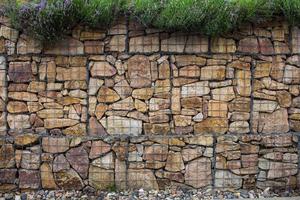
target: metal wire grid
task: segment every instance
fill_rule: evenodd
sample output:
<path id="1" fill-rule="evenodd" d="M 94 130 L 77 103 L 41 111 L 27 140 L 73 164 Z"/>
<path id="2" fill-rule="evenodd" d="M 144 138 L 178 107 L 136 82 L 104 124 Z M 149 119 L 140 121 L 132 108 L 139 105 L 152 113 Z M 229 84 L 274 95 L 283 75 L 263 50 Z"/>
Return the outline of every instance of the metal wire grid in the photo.
<path id="1" fill-rule="evenodd" d="M 154 114 L 150 117 L 153 122 L 159 121 L 157 127 L 161 132 L 165 127 L 161 126 L 161 123 L 166 123 L 170 128 L 166 134 L 188 134 L 195 131 L 188 126 L 177 126 L 171 123 L 180 113 L 172 112 L 173 101 L 172 98 L 175 93 L 176 89 L 186 88 L 186 93 L 181 93 L 182 96 L 189 94 L 192 96 L 179 100 L 180 104 L 183 101 L 189 101 L 191 97 L 199 95 L 199 91 L 207 89 L 207 85 L 189 85 L 200 81 L 205 82 L 206 80 L 201 79 L 202 71 L 210 61 L 210 65 L 225 66 L 225 80 L 213 80 L 215 76 L 218 76 L 218 71 L 206 72 L 210 74 L 209 86 L 213 88 L 198 102 L 203 105 L 196 107 L 196 112 L 205 111 L 207 116 L 222 118 L 234 107 L 229 121 L 234 122 L 236 112 L 243 112 L 249 127 L 246 123 L 231 125 L 232 130 L 244 130 L 245 133 L 264 133 L 266 121 L 262 126 L 256 125 L 254 121 L 258 121 L 265 120 L 279 122 L 272 124 L 271 130 L 281 130 L 277 132 L 282 132 L 282 125 L 278 120 L 281 114 L 277 115 L 265 114 L 256 116 L 257 112 L 262 110 L 268 114 L 271 109 L 272 113 L 279 106 L 271 102 L 280 99 L 278 92 L 274 93 L 265 88 L 268 86 L 276 91 L 290 91 L 294 98 L 298 96 L 299 73 L 296 61 L 286 59 L 284 55 L 282 59 L 277 54 L 284 54 L 297 53 L 298 40 L 294 36 L 291 42 L 291 46 L 292 52 L 285 42 L 287 33 L 282 33 L 283 37 L 276 38 L 274 34 L 272 42 L 265 38 L 258 39 L 252 38 L 253 45 L 248 44 L 238 48 L 237 51 L 242 51 L 256 54 L 257 58 L 248 62 L 246 68 L 241 69 L 229 67 L 227 60 L 223 65 L 224 59 L 219 59 L 217 63 L 209 57 L 206 59 L 206 63 L 198 66 L 195 60 L 187 61 L 186 66 L 181 66 L 176 69 L 176 58 L 175 60 L 175 66 L 172 61 L 172 56 L 168 56 L 166 65 L 157 62 L 149 61 L 151 66 L 157 64 L 156 71 L 151 69 L 151 80 L 146 80 L 148 88 L 154 89 L 154 98 L 161 99 L 157 108 L 157 103 L 149 101 L 148 108 L 153 107 Z M 238 185 L 240 180 L 243 179 L 244 183 L 249 181 L 249 186 L 255 186 L 253 181 L 256 177 L 257 181 L 264 180 L 264 173 L 271 177 L 276 178 L 276 175 L 283 176 L 295 169 L 295 159 L 291 158 L 279 163 L 276 169 L 282 169 L 274 171 L 274 166 L 266 161 L 253 159 L 254 161 L 248 160 L 248 154 L 241 156 L 241 160 L 235 159 L 226 161 L 226 166 L 223 166 L 220 160 L 222 156 L 213 150 L 212 157 L 198 161 L 195 165 L 195 171 L 188 171 L 187 166 L 188 161 L 183 160 L 185 169 L 180 168 L 181 162 L 170 161 L 171 168 L 179 165 L 181 172 L 177 172 L 168 171 L 160 172 L 162 162 L 167 160 L 168 156 L 164 153 L 152 153 L 140 155 L 136 151 L 136 155 L 127 153 L 134 160 L 133 164 L 123 160 L 121 165 L 116 164 L 112 167 L 111 162 L 102 161 L 101 166 L 102 171 L 95 169 L 88 168 L 90 174 L 97 174 L 96 179 L 91 181 L 102 187 L 109 187 L 117 183 L 124 187 L 133 188 L 147 183 L 144 179 L 143 174 L 138 174 L 137 168 L 149 165 L 155 169 L 156 180 L 149 178 L 150 183 L 159 182 L 156 184 L 168 185 L 172 183 L 180 184 L 183 180 L 188 181 L 191 185 L 202 186 L 211 186 L 216 189 L 223 189 L 234 185 Z M 179 34 L 168 34 L 155 30 L 151 30 L 119 31 L 123 29 L 117 28 L 118 32 L 110 31 L 112 35 L 104 39 L 103 33 L 91 33 L 90 37 L 85 35 L 84 47 L 78 42 L 70 40 L 61 44 L 58 51 L 47 53 L 55 54 L 66 50 L 70 55 L 83 54 L 99 54 L 105 51 L 136 52 L 143 53 L 158 52 L 163 56 L 162 52 L 175 53 L 184 53 L 203 52 L 222 53 L 225 49 L 227 53 L 232 53 L 237 42 L 233 40 L 209 40 L 209 38 L 203 38 L 196 35 L 186 36 Z M 57 64 L 59 58 L 55 58 L 56 67 L 63 71 L 63 75 L 59 81 L 57 77 L 51 70 L 51 65 L 53 62 L 46 57 L 40 59 L 33 56 L 28 63 L 27 71 L 19 71 L 17 66 L 18 62 L 29 59 L 21 56 L 14 61 L 8 56 L 9 67 L 7 73 L 9 77 L 8 93 L 8 103 L 15 98 L 9 93 L 14 92 L 20 92 L 24 90 L 19 88 L 26 88 L 26 83 L 34 80 L 44 82 L 47 88 L 54 84 L 57 88 L 52 91 L 38 92 L 43 104 L 50 104 L 57 101 L 61 98 L 58 93 L 61 87 L 65 87 L 68 91 L 61 97 L 68 97 L 70 92 L 73 90 L 72 83 L 74 88 L 79 88 L 84 91 L 88 88 L 99 88 L 98 82 L 94 85 L 91 75 L 90 61 L 97 62 L 106 62 L 113 66 L 117 66 L 116 61 L 107 62 L 108 57 L 100 55 L 90 56 L 88 63 L 87 61 L 84 65 L 76 66 L 79 61 L 72 61 L 72 58 L 68 58 L 64 57 L 63 59 L 71 59 Z M 31 178 L 36 184 L 31 187 L 35 188 L 39 188 L 40 176 L 44 176 L 50 180 L 52 179 L 49 168 L 45 167 L 41 174 L 37 171 L 37 167 L 43 159 L 42 153 L 41 149 L 36 149 L 29 147 L 17 147 L 21 151 L 22 157 L 29 158 L 20 164 L 21 168 L 28 169 L 32 170 Z M 114 84 L 122 82 L 122 78 L 115 75 L 113 80 L 104 77 L 113 72 L 108 70 L 104 71 L 95 70 L 94 74 L 103 74 L 100 78 L 96 75 L 94 79 L 103 80 L 102 86 L 115 90 Z M 240 165 L 246 168 L 253 168 L 253 176 L 231 178 L 223 169 L 229 166 L 235 170 Z M 135 127 L 136 123 L 131 121 L 125 125 L 123 119 L 113 118 L 112 128 L 118 129 L 125 128 L 125 132 L 137 132 L 141 130 Z M 233 87 L 234 92 L 237 92 L 236 86 L 240 84 L 239 98 L 234 97 L 224 106 L 224 99 L 231 98 L 228 91 L 218 91 L 218 84 L 225 84 L 228 80 L 233 82 L 229 85 Z M 76 160 L 77 172 L 81 178 L 87 177 L 87 169 L 80 168 L 88 162 L 81 159 L 83 155 L 72 155 Z M 265 187 L 272 186 L 277 183 L 279 187 L 287 188 L 291 187 L 292 179 L 284 178 L 276 179 L 276 183 L 271 181 L 263 183 Z M 295 120 L 298 112 L 297 100 L 293 100 L 288 108 L 288 114 L 294 116 L 289 120 Z M 89 109 L 91 106 L 90 100 L 92 95 L 87 95 L 75 104 L 80 104 L 81 109 Z M 229 124 L 217 124 L 217 131 L 211 129 L 211 123 L 202 125 L 203 129 L 208 132 L 215 133 L 224 128 L 228 128 Z M 27 48 L 29 44 L 19 45 L 19 52 L 25 52 L 31 54 L 40 53 L 31 49 Z M 45 72 L 45 78 L 41 77 L 41 67 L 36 68 L 38 73 L 33 73 L 35 68 L 34 64 L 41 66 L 44 61 L 46 63 Z M 194 154 L 181 155 L 187 160 L 192 161 L 199 157 L 200 151 Z M 144 70 L 136 71 L 136 76 L 141 78 L 131 78 L 132 81 L 144 79 L 148 77 L 143 76 Z M 65 161 L 61 162 L 57 161 L 53 168 L 68 168 Z M 3 183 L 14 183 L 7 175 L 9 173 L 1 173 L 3 177 Z M 190 79 L 190 82 L 184 86 L 180 86 L 181 76 Z M 17 129 L 22 128 L 20 123 L 16 120 L 14 125 L 15 129 L 9 131 L 9 134 L 13 134 Z M 127 86 L 121 84 L 117 86 L 122 94 L 127 92 Z M 10 41 L 5 40 L 6 47 L 12 54 L 17 51 L 9 46 Z M 187 119 L 196 114 L 192 111 L 188 112 L 189 106 L 180 110 L 186 109 Z M 47 132 L 51 135 L 60 135 L 65 134 L 58 130 Z M 80 119 L 85 124 L 91 117 L 89 114 Z M 272 62 L 270 58 L 258 55 L 258 53 L 274 56 Z M 168 152 L 178 153 L 178 148 L 169 148 Z M 266 170 L 262 170 L 258 173 L 256 169 L 261 164 Z M 211 100 L 212 90 L 216 89 L 217 95 Z M 117 174 L 115 169 L 125 164 L 125 171 L 123 167 Z M 63 144 L 57 143 L 57 149 L 65 149 Z M 2 145 L 2 151 L 7 152 L 6 148 L 10 148 L 9 145 Z M 26 185 L 27 179 L 20 180 L 19 185 Z M 10 160 L 12 155 L 5 153 L 5 160 Z M 25 170 L 22 169 L 18 171 L 19 177 L 26 177 L 21 175 Z M 94 39 L 96 34 L 100 41 L 90 41 L 92 37 Z M 125 102 L 121 107 L 129 107 L 131 103 Z M 73 80 L 82 80 L 80 87 Z M 166 86 L 160 86 L 163 81 L 170 84 Z M 47 113 L 56 117 L 61 114 L 55 113 Z M 115 112 L 118 115 L 123 115 L 122 110 Z M 282 83 L 291 84 L 287 89 Z M 35 102 L 34 98 L 29 97 L 29 102 Z M 70 118 L 64 112 L 62 118 Z M 143 35 L 146 33 L 152 33 L 151 37 Z M 284 155 L 279 155 L 278 161 L 283 161 L 280 156 Z M 200 147 L 191 146 L 192 150 Z M 108 103 L 108 108 L 114 103 Z M 144 163 L 138 163 L 141 158 Z M 291 166 L 284 163 L 294 163 Z M 184 176 L 182 170 L 187 170 Z M 160 72 L 168 75 L 161 76 Z M 53 159 L 59 160 L 58 155 Z M 270 74 L 272 81 L 266 74 Z M 143 121 L 143 128 L 147 125 Z M 100 124 L 98 130 L 103 129 Z M 149 157 L 155 161 L 148 161 Z M 43 134 L 47 133 L 41 128 Z M 237 73 L 240 78 L 235 78 Z M 114 160 L 117 155 L 112 155 Z M 73 64 L 77 68 L 71 68 Z M 185 68 L 187 66 L 193 66 L 195 67 Z M 249 88 L 251 88 L 250 92 L 246 92 Z M 286 97 L 284 92 L 281 96 Z M 110 95 L 105 94 L 108 99 Z M 38 109 L 36 105 L 32 108 Z M 208 55 L 201 55 L 205 58 Z M 87 130 L 90 132 L 90 125 Z M 17 173 L 16 170 L 10 173 Z M 127 37 L 132 35 L 132 39 Z M 255 39 L 259 43 L 256 45 Z M 266 66 L 271 62 L 271 66 Z M 199 73 L 194 69 L 199 69 Z M 157 77 L 153 76 L 157 72 Z M 144 129 L 143 134 L 147 134 Z M 168 136 L 161 136 L 160 137 L 165 138 Z M 293 152 L 298 152 L 295 148 Z M 76 168 L 74 164 L 71 168 Z M 144 149 L 148 148 L 146 144 Z M 15 81 L 12 77 L 16 77 Z M 70 80 L 66 77 L 71 77 Z M 243 92 L 247 94 L 242 95 Z M 196 105 L 189 105 L 192 107 Z M 295 129 L 292 131 L 299 131 Z M 91 158 L 87 161 L 90 162 Z M 80 188 L 80 182 L 78 188 Z"/>

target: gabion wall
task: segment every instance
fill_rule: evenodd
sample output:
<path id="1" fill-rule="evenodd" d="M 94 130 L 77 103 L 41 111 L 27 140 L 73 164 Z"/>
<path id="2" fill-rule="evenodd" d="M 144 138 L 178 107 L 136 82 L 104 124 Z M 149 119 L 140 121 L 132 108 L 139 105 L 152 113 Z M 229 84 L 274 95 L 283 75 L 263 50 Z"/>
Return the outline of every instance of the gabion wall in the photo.
<path id="1" fill-rule="evenodd" d="M 133 21 L 121 18 L 110 30 L 92 30 L 82 27 L 76 27 L 70 35 L 56 44 L 48 44 L 44 45 L 24 34 L 12 29 L 5 18 L 0 18 L 0 24 L 0 107 L 1 111 L 0 124 L 0 190 L 47 189 L 105 190 L 115 188 L 122 190 L 142 188 L 149 189 L 162 189 L 169 186 L 195 188 L 208 187 L 222 189 L 261 188 L 296 188 L 300 179 L 298 175 L 298 133 L 300 129 L 300 30 L 296 27 L 288 27 L 285 22 L 277 21 L 257 26 L 245 25 L 234 33 L 216 38 L 210 38 L 194 33 L 171 33 L 144 27 Z"/>

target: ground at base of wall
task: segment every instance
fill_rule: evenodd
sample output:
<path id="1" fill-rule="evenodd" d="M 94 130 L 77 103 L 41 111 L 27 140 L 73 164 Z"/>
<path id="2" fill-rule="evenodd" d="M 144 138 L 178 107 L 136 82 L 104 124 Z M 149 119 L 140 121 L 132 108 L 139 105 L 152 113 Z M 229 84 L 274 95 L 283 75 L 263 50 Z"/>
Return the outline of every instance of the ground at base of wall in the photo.
<path id="1" fill-rule="evenodd" d="M 226 191 L 222 191 L 207 189 L 192 190 L 178 189 L 154 190 L 147 191 L 142 189 L 132 191 L 114 192 L 116 191 L 104 192 L 95 192 L 69 191 L 57 190 L 51 191 L 43 190 L 31 192 L 15 193 L 0 193 L 0 200 L 65 200 L 69 199 L 76 200 L 149 200 L 158 200 L 162 199 L 175 200 L 187 199 L 198 200 L 207 200 L 238 199 L 248 199 L 267 198 L 271 200 L 276 199 L 279 197 L 287 197 L 285 199 L 291 200 L 300 198 L 300 190 L 277 190 L 271 191 L 268 187 L 264 190 L 248 190 Z"/>

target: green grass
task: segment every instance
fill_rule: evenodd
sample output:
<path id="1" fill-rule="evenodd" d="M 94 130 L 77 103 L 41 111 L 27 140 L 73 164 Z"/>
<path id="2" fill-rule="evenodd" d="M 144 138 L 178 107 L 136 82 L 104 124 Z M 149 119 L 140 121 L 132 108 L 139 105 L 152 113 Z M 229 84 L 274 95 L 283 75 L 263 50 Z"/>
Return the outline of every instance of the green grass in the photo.
<path id="1" fill-rule="evenodd" d="M 200 32 L 207 35 L 217 35 L 231 31 L 243 23 L 248 22 L 257 23 L 269 20 L 276 15 L 282 15 L 292 25 L 300 25 L 300 0 L 48 0 L 46 5 L 40 9 L 40 0 L 29 1 L 24 3 L 19 0 L 7 0 L 4 9 L 4 14 L 10 18 L 14 27 L 32 35 L 37 38 L 43 41 L 53 41 L 58 40 L 68 34 L 78 24 L 95 28 L 107 28 L 114 22 L 119 15 L 129 14 L 131 18 L 136 19 L 146 26 L 168 30 Z"/>

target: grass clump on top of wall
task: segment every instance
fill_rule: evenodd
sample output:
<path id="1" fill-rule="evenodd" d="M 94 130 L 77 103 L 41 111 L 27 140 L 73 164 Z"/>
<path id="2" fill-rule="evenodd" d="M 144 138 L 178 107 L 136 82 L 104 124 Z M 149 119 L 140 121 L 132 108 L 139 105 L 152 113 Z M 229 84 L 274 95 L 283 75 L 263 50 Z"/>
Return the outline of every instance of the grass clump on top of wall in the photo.
<path id="1" fill-rule="evenodd" d="M 241 24 L 247 22 L 251 22 L 256 23 L 268 20 L 277 15 L 284 16 L 289 23 L 293 25 L 300 25 L 300 0 L 35 0 L 23 3 L 26 0 L 8 0 L 5 5 L 4 14 L 10 18 L 12 23 L 15 28 L 22 30 L 43 41 L 54 41 L 59 39 L 70 32 L 72 28 L 78 24 L 94 27 L 107 28 L 120 15 L 126 13 L 138 20 L 146 26 L 168 30 L 187 31 L 193 31 L 200 32 L 207 35 L 218 35 L 233 30 Z"/>
<path id="2" fill-rule="evenodd" d="M 27 33 L 42 41 L 55 41 L 60 39 L 70 32 L 77 24 L 83 24 L 92 27 L 107 27 L 113 22 L 115 15 L 115 11 L 118 7 L 118 0 L 47 0 L 33 1 L 23 4 L 15 0 L 9 0 L 6 5 L 5 13 L 11 20 L 11 22 L 14 27 Z"/>

